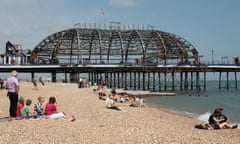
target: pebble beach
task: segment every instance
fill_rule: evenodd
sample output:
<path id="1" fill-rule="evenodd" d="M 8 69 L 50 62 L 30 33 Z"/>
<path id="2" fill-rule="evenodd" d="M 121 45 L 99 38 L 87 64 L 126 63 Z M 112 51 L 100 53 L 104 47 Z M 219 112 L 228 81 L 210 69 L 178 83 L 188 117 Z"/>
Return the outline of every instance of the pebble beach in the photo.
<path id="1" fill-rule="evenodd" d="M 20 90 L 19 95 L 24 97 L 25 99 L 29 98 L 33 101 L 31 107 L 33 110 L 33 104 L 37 102 L 37 98 L 41 96 L 45 97 L 45 102 L 47 102 L 50 96 L 56 96 L 58 111 L 64 112 L 68 116 L 74 115 L 77 119 L 73 122 L 61 119 L 26 120 L 0 121 L 0 143 L 13 144 L 67 144 L 123 144 L 225 144 L 235 144 L 240 143 L 240 129 L 210 130 L 202 130 L 194 128 L 195 125 L 200 123 L 202 121 L 188 117 L 167 112 L 153 106 L 142 108 L 129 107 L 123 104 L 119 104 L 124 111 L 119 111 L 108 109 L 105 106 L 104 101 L 98 99 L 98 95 L 93 92 L 93 88 L 78 88 L 78 84 L 60 83 L 45 83 L 45 85 L 38 84 L 38 90 L 35 90 L 31 82 L 20 81 Z M 9 112 L 9 98 L 6 96 L 7 90 L 0 90 L 0 117 L 3 118 L 8 116 Z"/>

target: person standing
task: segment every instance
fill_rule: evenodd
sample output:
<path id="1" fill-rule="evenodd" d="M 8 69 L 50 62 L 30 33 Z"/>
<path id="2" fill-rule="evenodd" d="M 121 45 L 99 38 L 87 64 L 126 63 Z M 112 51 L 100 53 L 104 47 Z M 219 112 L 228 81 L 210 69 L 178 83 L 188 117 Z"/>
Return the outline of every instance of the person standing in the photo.
<path id="1" fill-rule="evenodd" d="M 19 86 L 19 82 L 17 78 L 17 71 L 13 70 L 11 73 L 11 77 L 8 78 L 6 82 L 6 88 L 8 91 L 7 96 L 9 97 L 10 103 L 9 114 L 10 112 L 10 117 L 15 118 L 16 118 L 16 114 L 18 99 Z"/>

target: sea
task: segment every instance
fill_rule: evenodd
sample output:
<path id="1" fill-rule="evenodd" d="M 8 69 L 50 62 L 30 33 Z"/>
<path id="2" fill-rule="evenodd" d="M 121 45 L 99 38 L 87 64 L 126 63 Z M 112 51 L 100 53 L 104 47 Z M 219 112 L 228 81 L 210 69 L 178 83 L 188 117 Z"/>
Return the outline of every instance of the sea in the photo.
<path id="1" fill-rule="evenodd" d="M 145 98 L 146 102 L 153 105 L 157 106 L 166 111 L 182 115 L 187 116 L 204 121 L 207 121 L 209 116 L 214 110 L 214 109 L 219 107 L 223 108 L 223 113 L 229 116 L 231 122 L 238 123 L 240 122 L 240 89 L 238 90 L 234 87 L 230 87 L 228 90 L 225 88 L 218 89 L 218 84 L 219 82 L 215 80 L 211 80 L 206 82 L 207 87 L 206 90 L 207 91 L 201 90 L 199 92 L 191 90 L 179 91 L 175 91 L 176 95 L 174 96 L 157 96 Z M 228 82 L 233 85 L 233 80 L 232 82 Z M 238 81 L 238 85 L 239 83 L 240 81 Z"/>

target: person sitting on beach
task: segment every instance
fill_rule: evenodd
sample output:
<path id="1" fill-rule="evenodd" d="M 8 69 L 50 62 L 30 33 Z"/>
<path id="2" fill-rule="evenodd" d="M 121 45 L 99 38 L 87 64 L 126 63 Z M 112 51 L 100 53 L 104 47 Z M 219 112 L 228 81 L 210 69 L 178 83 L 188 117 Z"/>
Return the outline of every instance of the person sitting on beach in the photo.
<path id="1" fill-rule="evenodd" d="M 213 128 L 214 129 L 231 129 L 239 127 L 237 126 L 239 125 L 234 125 L 232 126 L 228 120 L 227 116 L 226 116 L 222 114 L 223 108 L 218 108 L 216 109 L 215 109 L 214 113 L 210 115 L 209 119 L 209 123 Z"/>
<path id="2" fill-rule="evenodd" d="M 107 88 L 106 86 L 101 86 L 100 90 L 99 88 L 99 93 L 98 93 L 99 95 L 99 99 L 104 100 L 106 100 L 107 96 L 107 95 L 111 94 Z"/>
<path id="3" fill-rule="evenodd" d="M 31 113 L 30 110 L 30 106 L 32 102 L 32 100 L 31 99 L 27 99 L 25 104 L 21 110 L 21 118 L 23 119 L 34 118 L 35 117 L 34 113 Z"/>
<path id="4" fill-rule="evenodd" d="M 72 122 L 75 121 L 75 117 L 73 116 L 69 117 L 71 118 L 66 117 L 64 113 L 62 112 L 58 112 L 57 109 L 56 102 L 56 98 L 54 97 L 50 97 L 49 100 L 50 101 L 46 104 L 45 109 L 45 115 L 49 117 L 47 118 L 54 119 L 61 119 L 68 120 Z"/>
<path id="5" fill-rule="evenodd" d="M 24 101 L 24 97 L 21 96 L 19 99 L 17 106 L 16 115 L 16 117 L 21 117 L 21 109 L 23 108 L 25 100 Z"/>
<path id="6" fill-rule="evenodd" d="M 114 95 L 118 94 L 117 93 L 115 88 L 114 86 L 111 90 L 111 94 Z"/>
<path id="7" fill-rule="evenodd" d="M 219 108 L 215 109 L 213 114 L 211 114 L 208 120 L 208 122 L 203 122 L 197 125 L 195 125 L 195 128 L 210 130 L 217 129 L 233 129 L 238 127 L 238 125 L 231 125 L 231 124 L 228 117 L 226 115 L 222 114 L 223 109 L 222 108 Z"/>
<path id="8" fill-rule="evenodd" d="M 44 115 L 45 111 L 45 107 L 44 102 L 45 102 L 44 97 L 38 97 L 38 101 L 39 102 L 35 103 L 34 107 L 34 111 L 35 111 L 38 117 L 40 117 Z"/>
<path id="9" fill-rule="evenodd" d="M 122 108 L 118 106 L 116 106 L 114 100 L 113 100 L 111 95 L 107 96 L 107 97 L 105 101 L 105 104 L 107 108 L 115 110 L 119 110 L 122 111 Z"/>

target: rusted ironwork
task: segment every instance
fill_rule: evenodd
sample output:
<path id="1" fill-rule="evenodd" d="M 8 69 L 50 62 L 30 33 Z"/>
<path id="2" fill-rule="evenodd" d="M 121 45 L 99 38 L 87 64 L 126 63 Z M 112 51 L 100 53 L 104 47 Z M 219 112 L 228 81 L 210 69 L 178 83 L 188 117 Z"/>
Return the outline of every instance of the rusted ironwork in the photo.
<path id="1" fill-rule="evenodd" d="M 80 28 L 77 27 L 61 31 L 48 36 L 41 41 L 32 51 L 32 56 L 31 63 L 44 64 L 52 63 L 55 64 L 121 64 L 165 64 L 170 61 L 176 60 L 180 63 L 189 62 L 193 63 L 192 59 L 198 63 L 198 52 L 195 47 L 183 38 L 174 34 L 153 29 L 149 30 L 135 30 L 107 29 L 100 29 Z"/>

